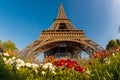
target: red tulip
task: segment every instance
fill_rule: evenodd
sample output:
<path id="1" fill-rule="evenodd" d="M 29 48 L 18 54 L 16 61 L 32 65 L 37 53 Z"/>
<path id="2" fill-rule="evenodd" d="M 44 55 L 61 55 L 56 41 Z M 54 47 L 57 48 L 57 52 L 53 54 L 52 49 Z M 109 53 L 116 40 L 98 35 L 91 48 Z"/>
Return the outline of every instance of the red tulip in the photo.
<path id="1" fill-rule="evenodd" d="M 66 63 L 65 60 L 61 60 L 60 62 L 60 66 L 66 65 L 64 64 Z"/>
<path id="2" fill-rule="evenodd" d="M 88 65 L 92 66 L 92 62 L 91 61 L 87 63 L 90 64 Z"/>
<path id="3" fill-rule="evenodd" d="M 74 70 L 79 71 L 80 70 L 80 66 L 76 66 L 74 69 Z"/>
<path id="4" fill-rule="evenodd" d="M 65 60 L 61 59 L 58 60 L 54 62 L 56 63 L 53 63 L 57 66 L 64 66 L 66 62 Z"/>
<path id="5" fill-rule="evenodd" d="M 85 69 L 82 65 L 82 68 L 81 66 L 79 71 L 82 73 L 86 70 Z"/>
<path id="6" fill-rule="evenodd" d="M 73 61 L 73 62 L 75 66 L 79 64 L 78 63 L 77 61 Z"/>
<path id="7" fill-rule="evenodd" d="M 72 62 L 68 62 L 70 63 L 67 63 L 66 67 L 70 69 L 73 67 L 73 63 Z"/>
<path id="8" fill-rule="evenodd" d="M 59 61 L 55 61 L 54 65 L 55 64 L 57 66 L 61 65 L 60 64 L 60 62 Z"/>
<path id="9" fill-rule="evenodd" d="M 71 62 L 71 60 L 69 59 L 67 59 L 66 62 L 67 63 Z"/>

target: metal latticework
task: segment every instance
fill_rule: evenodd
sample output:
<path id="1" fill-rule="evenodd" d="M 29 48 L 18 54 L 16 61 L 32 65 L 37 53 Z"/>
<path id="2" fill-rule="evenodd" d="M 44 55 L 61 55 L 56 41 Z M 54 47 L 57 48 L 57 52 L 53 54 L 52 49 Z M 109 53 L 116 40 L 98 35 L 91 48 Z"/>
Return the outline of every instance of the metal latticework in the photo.
<path id="1" fill-rule="evenodd" d="M 57 18 L 54 21 L 49 30 L 43 30 L 40 37 L 32 43 L 25 48 L 24 48 L 22 52 L 24 53 L 24 56 L 22 57 L 28 57 L 28 58 L 32 57 L 35 58 L 41 53 L 46 52 L 48 51 L 52 53 L 54 50 L 55 49 L 60 47 L 61 46 L 65 46 L 69 48 L 68 50 L 70 51 L 71 48 L 71 51 L 72 55 L 80 53 L 81 51 L 85 51 L 86 52 L 90 55 L 92 55 L 94 51 L 98 50 L 102 51 L 103 49 L 102 47 L 91 40 L 85 36 L 85 34 L 83 30 L 78 30 L 71 24 L 70 20 L 66 17 L 62 4 L 60 4 L 60 6 Z"/>

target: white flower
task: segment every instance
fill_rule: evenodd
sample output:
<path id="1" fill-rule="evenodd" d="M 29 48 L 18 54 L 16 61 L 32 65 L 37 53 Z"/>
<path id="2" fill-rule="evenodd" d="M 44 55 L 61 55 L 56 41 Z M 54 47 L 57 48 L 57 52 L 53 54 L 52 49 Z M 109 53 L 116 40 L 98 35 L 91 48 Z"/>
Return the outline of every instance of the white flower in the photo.
<path id="1" fill-rule="evenodd" d="M 41 72 L 44 76 L 45 72 L 44 71 Z"/>
<path id="2" fill-rule="evenodd" d="M 4 63 L 7 59 L 6 57 L 3 57 L 3 58 Z"/>
<path id="3" fill-rule="evenodd" d="M 20 64 L 16 64 L 16 69 L 18 69 L 19 70 L 22 66 Z"/>
<path id="4" fill-rule="evenodd" d="M 16 64 L 17 69 L 21 68 L 23 65 L 20 64 Z"/>
<path id="5" fill-rule="evenodd" d="M 31 63 L 26 63 L 25 65 L 30 68 L 31 68 L 32 64 L 31 66 Z"/>
<path id="6" fill-rule="evenodd" d="M 45 64 L 41 67 L 44 69 L 50 68 L 48 69 L 51 71 L 55 71 L 56 66 L 53 66 L 53 64 L 49 62 Z"/>
<path id="7" fill-rule="evenodd" d="M 48 67 L 48 65 L 44 64 L 43 67 L 43 69 L 47 69 Z"/>
<path id="8" fill-rule="evenodd" d="M 12 57 L 13 60 L 17 59 L 15 58 L 17 57 Z"/>
<path id="9" fill-rule="evenodd" d="M 51 72 L 55 75 L 57 73 L 54 71 Z"/>
<path id="10" fill-rule="evenodd" d="M 17 70 L 21 69 L 19 68 L 21 67 L 16 67 Z"/>
<path id="11" fill-rule="evenodd" d="M 35 72 L 38 73 L 38 70 L 36 68 Z"/>
<path id="12" fill-rule="evenodd" d="M 110 64 L 110 60 L 107 60 L 106 63 L 109 64 Z"/>
<path id="13" fill-rule="evenodd" d="M 51 66 L 49 68 L 50 71 L 55 71 L 55 67 Z"/>
<path id="14" fill-rule="evenodd" d="M 43 66 L 44 70 L 45 69 L 53 67 L 52 63 L 49 62 L 45 64 Z"/>
<path id="15" fill-rule="evenodd" d="M 56 69 L 58 67 L 54 66 L 52 66 Z"/>
<path id="16" fill-rule="evenodd" d="M 51 66 L 53 66 L 52 63 L 49 62 L 45 64 L 50 67 Z"/>
<path id="17" fill-rule="evenodd" d="M 5 64 L 12 65 L 13 64 L 13 60 L 11 58 L 9 59 L 5 62 Z"/>
<path id="18" fill-rule="evenodd" d="M 116 57 L 115 54 L 116 53 L 112 53 L 113 56 Z"/>
<path id="19" fill-rule="evenodd" d="M 39 65 L 34 63 L 30 64 L 33 66 L 31 67 L 39 67 Z"/>
<path id="20" fill-rule="evenodd" d="M 107 61 L 108 60 L 107 56 L 105 59 L 104 57 L 104 61 Z"/>
<path id="21" fill-rule="evenodd" d="M 40 66 L 38 64 L 32 63 L 31 65 L 34 70 L 38 68 Z"/>
<path id="22" fill-rule="evenodd" d="M 42 65 L 44 64 L 39 64 L 40 67 L 44 66 Z"/>
<path id="23" fill-rule="evenodd" d="M 3 55 L 8 57 L 9 56 L 10 56 L 7 52 L 5 53 L 3 53 Z"/>
<path id="24" fill-rule="evenodd" d="M 91 74 L 88 68 L 86 71 L 87 74 Z"/>
<path id="25" fill-rule="evenodd" d="M 16 62 L 19 63 L 24 62 L 24 61 L 20 59 L 16 59 Z"/>
<path id="26" fill-rule="evenodd" d="M 15 61 L 15 57 L 11 58 L 16 62 L 16 69 L 20 69 L 21 67 L 25 66 L 25 62 L 23 60 L 19 59 L 16 59 Z"/>
<path id="27" fill-rule="evenodd" d="M 23 66 L 25 65 L 25 62 L 24 61 L 20 59 L 16 59 L 16 64 L 20 64 L 18 65 Z"/>

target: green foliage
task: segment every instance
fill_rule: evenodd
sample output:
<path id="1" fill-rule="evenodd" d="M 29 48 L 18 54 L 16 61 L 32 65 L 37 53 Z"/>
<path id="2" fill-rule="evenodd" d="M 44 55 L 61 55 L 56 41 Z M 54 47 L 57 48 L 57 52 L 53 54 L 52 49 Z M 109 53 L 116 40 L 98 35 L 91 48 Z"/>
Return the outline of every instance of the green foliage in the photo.
<path id="1" fill-rule="evenodd" d="M 118 39 L 116 39 L 117 44 L 120 45 L 120 40 Z"/>
<path id="2" fill-rule="evenodd" d="M 120 78 L 120 53 L 116 53 L 114 56 L 110 56 L 102 63 L 101 63 L 98 61 L 101 59 L 97 58 L 94 59 L 90 61 L 92 61 L 92 65 L 86 64 L 88 63 L 84 64 L 85 70 L 85 72 L 83 73 L 76 71 L 73 69 L 65 69 L 58 67 L 56 70 L 56 74 L 52 74 L 50 70 L 46 70 L 40 67 L 36 70 L 38 70 L 37 74 L 34 70 L 30 69 L 32 68 L 23 67 L 18 70 L 15 67 L 15 66 L 6 65 L 3 60 L 3 56 L 0 56 L 0 80 L 119 80 Z M 46 74 L 42 74 L 42 71 L 46 72 L 44 73 Z"/>
<path id="3" fill-rule="evenodd" d="M 17 50 L 18 50 L 16 46 L 12 41 L 8 40 L 9 41 L 2 42 L 2 45 L 5 51 L 12 50 L 12 51 Z"/>
<path id="4" fill-rule="evenodd" d="M 15 78 L 13 74 L 13 71 L 12 71 L 7 68 L 9 67 L 5 65 L 2 59 L 2 56 L 0 56 L 0 80 L 16 80 L 13 78 Z M 7 76 L 7 77 L 6 78 L 6 76 Z"/>
<path id="5" fill-rule="evenodd" d="M 117 48 L 119 44 L 114 40 L 110 40 L 107 45 L 106 48 L 108 50 Z"/>
<path id="6" fill-rule="evenodd" d="M 4 50 L 2 46 L 2 41 L 0 39 L 0 52 L 4 52 Z"/>

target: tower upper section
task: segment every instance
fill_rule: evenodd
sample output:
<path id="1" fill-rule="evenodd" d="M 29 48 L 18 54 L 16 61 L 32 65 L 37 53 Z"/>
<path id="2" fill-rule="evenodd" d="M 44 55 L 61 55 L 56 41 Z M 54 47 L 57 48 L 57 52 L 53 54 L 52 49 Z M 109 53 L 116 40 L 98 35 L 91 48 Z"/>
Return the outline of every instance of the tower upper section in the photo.
<path id="1" fill-rule="evenodd" d="M 67 17 L 66 15 L 63 7 L 61 3 L 60 5 L 57 17 L 56 18 L 51 26 L 49 30 L 76 30 L 74 26 L 72 25 L 70 21 Z"/>

